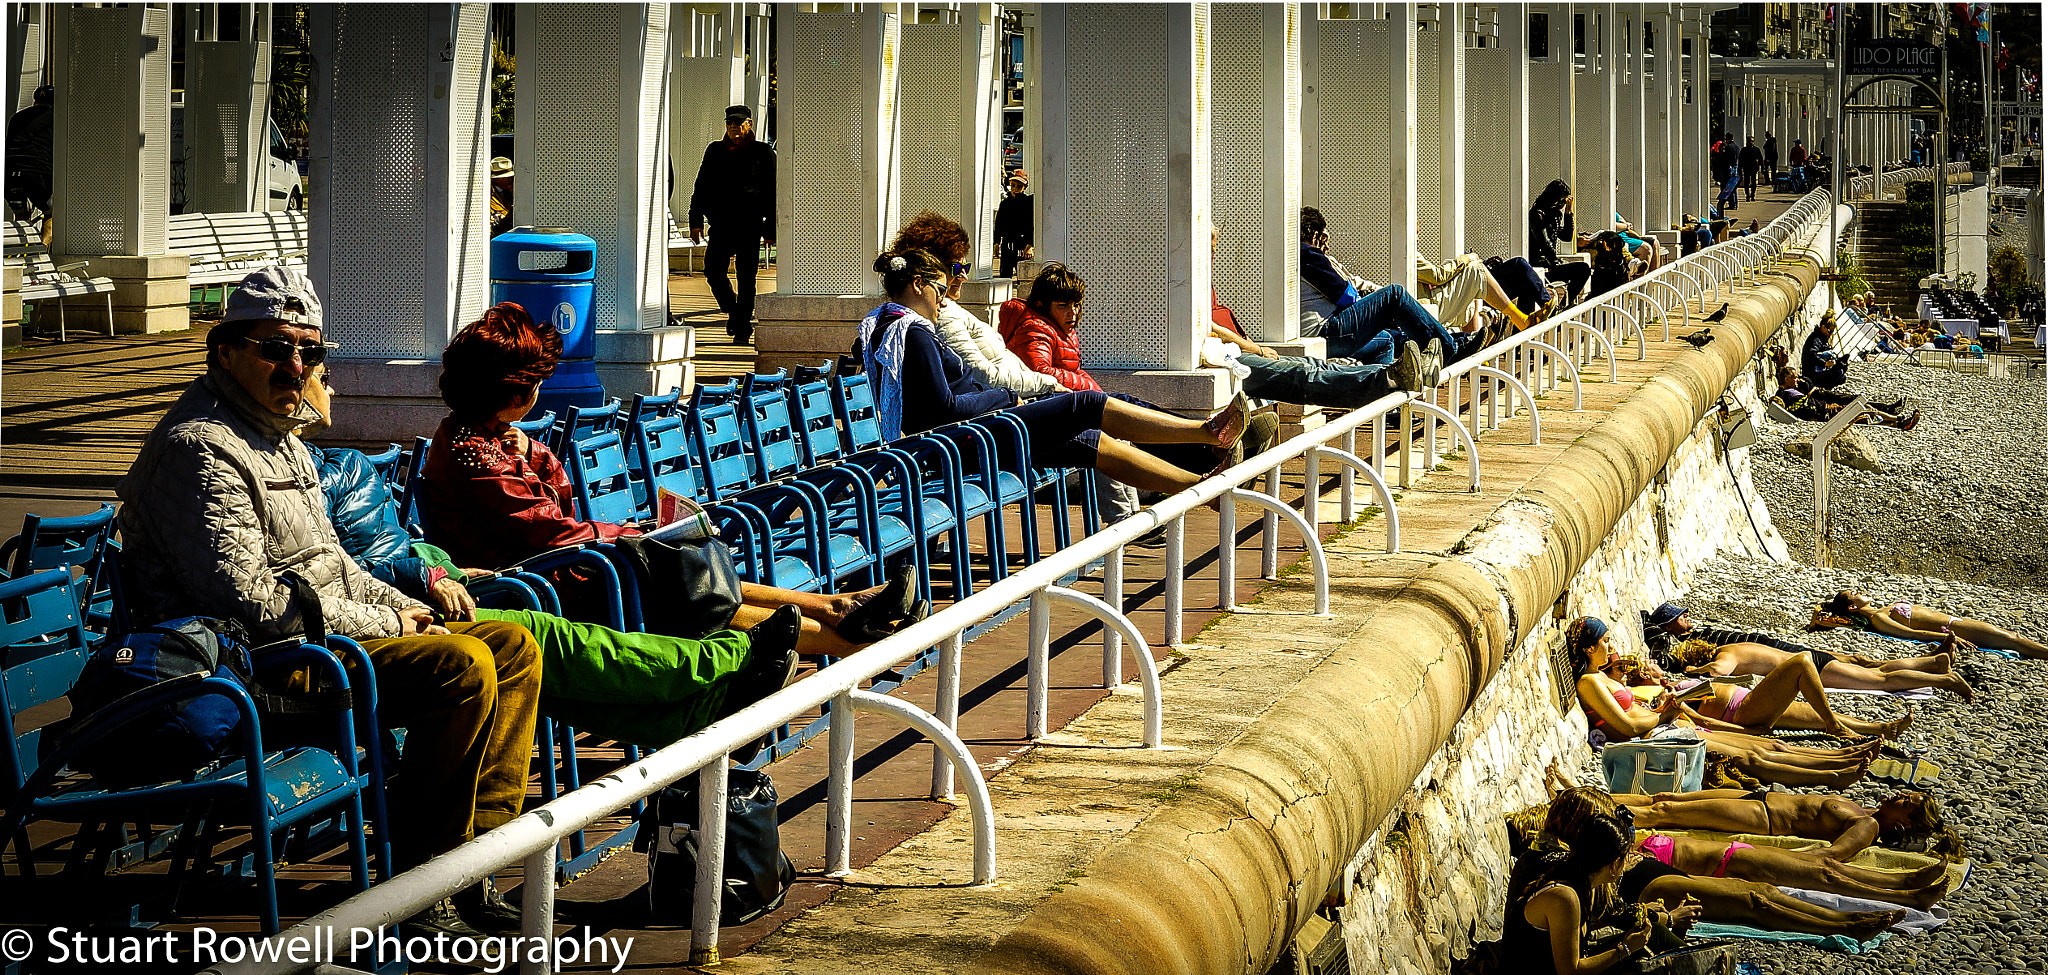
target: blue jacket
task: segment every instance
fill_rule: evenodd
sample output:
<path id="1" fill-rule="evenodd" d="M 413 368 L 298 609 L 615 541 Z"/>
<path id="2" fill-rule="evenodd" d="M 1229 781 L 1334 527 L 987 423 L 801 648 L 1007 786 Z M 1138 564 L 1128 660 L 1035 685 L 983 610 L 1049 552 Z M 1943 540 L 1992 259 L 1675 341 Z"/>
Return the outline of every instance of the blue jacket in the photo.
<path id="1" fill-rule="evenodd" d="M 1329 256 L 1321 250 L 1304 243 L 1301 246 L 1300 264 L 1303 281 L 1332 303 L 1339 313 L 1362 297 L 1353 285 L 1337 271 Z"/>
<path id="2" fill-rule="evenodd" d="M 306 444 L 320 472 L 321 487 L 327 502 L 329 516 L 344 549 L 372 576 L 417 599 L 426 600 L 433 584 L 444 571 L 411 554 L 411 538 L 400 519 L 398 506 L 380 475 L 362 452 L 347 448 L 323 448 Z"/>

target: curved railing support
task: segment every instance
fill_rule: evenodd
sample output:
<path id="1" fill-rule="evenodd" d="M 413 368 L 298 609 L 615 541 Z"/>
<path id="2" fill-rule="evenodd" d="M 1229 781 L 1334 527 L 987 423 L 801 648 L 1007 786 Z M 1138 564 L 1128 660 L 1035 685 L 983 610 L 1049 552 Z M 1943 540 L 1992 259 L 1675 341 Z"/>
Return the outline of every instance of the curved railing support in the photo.
<path id="1" fill-rule="evenodd" d="M 977 885 L 992 884 L 996 877 L 993 806 L 986 782 L 978 764 L 960 738 L 936 718 L 903 699 L 852 688 L 834 702 L 848 705 L 846 710 L 888 715 L 927 736 L 952 762 L 958 775 L 966 781 L 968 806 L 973 820 L 974 878 Z M 848 871 L 849 849 L 828 850 L 828 863 L 833 864 L 832 871 L 842 875 Z M 836 835 L 839 843 L 849 847 L 851 804 L 846 808 L 847 820 L 835 831 L 828 828 L 828 846 Z M 844 771 L 849 788 L 852 774 L 850 747 Z M 718 916 L 715 907 L 710 916 Z"/>
<path id="2" fill-rule="evenodd" d="M 1600 347 L 1609 365 L 1609 382 L 1618 381 L 1618 372 L 1613 344 L 1603 332 L 1582 322 L 1575 321 L 1568 323 L 1567 328 L 1586 333 L 1594 338 Z"/>
<path id="3" fill-rule="evenodd" d="M 1474 374 L 1492 377 L 1502 381 L 1513 387 L 1520 395 L 1526 404 L 1531 415 L 1532 427 L 1532 445 L 1541 445 L 1541 423 L 1540 412 L 1533 395 L 1527 386 L 1511 374 L 1490 366 L 1481 366 L 1474 369 Z M 1476 413 L 1477 403 L 1474 407 Z"/>
<path id="4" fill-rule="evenodd" d="M 1480 490 L 1480 463 L 1475 441 L 1469 432 L 1460 423 L 1455 415 L 1440 406 L 1420 400 L 1412 400 L 1406 405 L 1442 420 L 1455 431 L 1465 447 L 1469 462 L 1470 481 L 1469 490 L 1476 493 Z"/>
<path id="5" fill-rule="evenodd" d="M 1390 488 L 1380 473 L 1370 464 L 1350 452 L 1325 446 L 1315 448 L 1321 457 L 1334 460 L 1364 475 L 1372 484 L 1383 512 L 1388 519 L 1386 549 L 1387 554 L 1398 554 L 1400 546 L 1399 517 Z"/>
<path id="6" fill-rule="evenodd" d="M 1306 547 L 1311 557 L 1315 578 L 1315 615 L 1329 615 L 1329 576 L 1326 556 L 1318 533 L 1297 511 L 1276 497 L 1239 488 L 1233 488 L 1224 496 L 1256 505 L 1289 522 L 1302 533 Z"/>
<path id="7" fill-rule="evenodd" d="M 1144 718 L 1143 747 L 1160 748 L 1163 740 L 1163 705 L 1157 665 L 1150 652 L 1149 644 L 1128 617 L 1097 597 L 1061 586 L 1049 586 L 1043 592 L 1052 600 L 1086 612 L 1104 625 L 1106 634 L 1112 630 L 1130 644 L 1130 648 L 1136 659 L 1144 697 Z M 1111 651 L 1109 641 L 1105 640 L 1105 653 L 1122 651 Z"/>
<path id="8" fill-rule="evenodd" d="M 1574 393 L 1574 411 L 1583 411 L 1583 391 L 1578 369 L 1571 359 L 1553 346 L 1532 340 L 1527 344 L 1532 348 L 1540 350 L 1554 361 L 1560 362 L 1568 369 Z M 1613 359 L 1610 357 L 1610 367 Z"/>

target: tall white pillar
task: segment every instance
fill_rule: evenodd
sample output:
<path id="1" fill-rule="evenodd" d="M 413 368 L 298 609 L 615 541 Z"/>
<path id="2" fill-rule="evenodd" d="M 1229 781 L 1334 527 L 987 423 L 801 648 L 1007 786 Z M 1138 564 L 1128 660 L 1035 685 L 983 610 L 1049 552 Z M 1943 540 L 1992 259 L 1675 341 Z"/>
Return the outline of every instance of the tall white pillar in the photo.
<path id="1" fill-rule="evenodd" d="M 267 126 L 271 84 L 270 47 L 265 30 L 261 40 L 189 42 L 185 47 L 185 92 L 183 150 L 186 211 L 223 213 L 268 209 L 267 158 L 269 151 Z M 268 22 L 268 4 L 260 8 L 263 20 Z"/>
<path id="2" fill-rule="evenodd" d="M 1616 208 L 1614 133 L 1617 122 L 1618 101 L 1617 96 L 1620 37 L 1617 3 L 1573 4 L 1574 17 L 1583 17 L 1586 52 L 1578 79 L 1576 132 L 1578 149 L 1573 182 L 1578 229 L 1583 234 L 1608 228 Z"/>
<path id="3" fill-rule="evenodd" d="M 1464 77 L 1465 44 L 1464 5 L 1450 2 L 1437 3 L 1431 19 L 1419 23 L 1416 35 L 1414 168 L 1416 217 L 1414 249 L 1435 263 L 1464 250 L 1464 195 L 1466 191 L 1466 165 Z"/>
<path id="4" fill-rule="evenodd" d="M 744 4 L 671 5 L 669 143 L 675 178 L 668 206 L 678 224 L 687 229 L 690 199 L 706 146 L 724 138 L 724 110 L 733 104 L 747 104 L 755 112 L 757 137 L 766 138 L 765 107 L 748 102 L 745 84 L 745 33 L 748 23 Z"/>
<path id="5" fill-rule="evenodd" d="M 1252 337 L 1265 344 L 1290 343 L 1299 339 L 1299 211 L 1302 205 L 1303 155 L 1303 20 L 1314 12 L 1294 3 L 1228 4 L 1212 6 L 1210 71 L 1213 96 L 1211 142 L 1212 215 L 1219 235 L 1210 273 L 1218 296 Z"/>
<path id="6" fill-rule="evenodd" d="M 992 222 L 999 182 L 1000 91 L 996 77 L 996 45 L 1001 31 L 990 4 L 963 4 L 954 23 L 903 23 L 901 30 L 901 190 L 895 227 L 905 224 L 918 213 L 928 209 L 959 222 L 968 235 L 975 279 L 989 279 L 995 271 L 987 262 L 994 249 Z"/>
<path id="7" fill-rule="evenodd" d="M 51 82 L 57 90 L 52 121 L 54 234 L 50 248 L 60 259 L 91 259 L 91 274 L 114 278 L 111 321 L 102 300 L 66 307 L 73 328 L 150 332 L 189 328 L 184 281 L 190 266 L 185 257 L 165 254 L 169 196 L 170 10 L 157 7 L 87 7 L 59 4 L 50 6 L 53 51 Z"/>
<path id="8" fill-rule="evenodd" d="M 795 364 L 812 364 L 849 352 L 859 322 L 882 288 L 871 266 L 899 229 L 901 176 L 899 140 L 902 110 L 902 22 L 895 5 L 865 5 L 853 11 L 820 12 L 786 6 L 776 11 L 778 165 L 777 170 L 777 288 L 757 299 L 756 370 Z"/>
<path id="9" fill-rule="evenodd" d="M 1686 65 L 1684 75 L 1688 88 L 1685 131 L 1687 137 L 1683 157 L 1686 162 L 1686 211 L 1704 218 L 1709 203 L 1716 195 L 1709 185 L 1711 174 L 1708 153 L 1716 133 L 1710 133 L 1710 87 L 1708 77 L 1709 61 L 1706 22 L 1697 7 L 1687 7 L 1683 41 L 1690 53 L 1685 56 Z"/>
<path id="10" fill-rule="evenodd" d="M 1620 48 L 1616 53 L 1617 105 L 1615 135 L 1616 210 L 1636 225 L 1638 234 L 1647 234 L 1656 226 L 1648 222 L 1646 202 L 1649 188 L 1648 127 L 1653 119 L 1647 111 L 1646 85 L 1647 59 L 1643 48 L 1643 4 L 1618 4 L 1616 10 Z"/>
<path id="11" fill-rule="evenodd" d="M 1554 179 L 1573 180 L 1576 140 L 1575 57 L 1573 53 L 1573 15 L 1570 3 L 1529 4 L 1526 17 L 1531 45 L 1543 55 L 1529 61 L 1527 70 L 1529 127 L 1526 191 L 1530 202 Z M 1516 215 L 1519 246 L 1515 253 L 1526 253 L 1527 204 Z"/>
<path id="12" fill-rule="evenodd" d="M 1412 282 L 1413 168 L 1407 149 L 1413 144 L 1413 19 L 1410 5 L 1388 4 L 1386 18 L 1308 19 L 1304 33 L 1304 136 L 1303 205 L 1319 209 L 1330 222 L 1330 254 L 1358 275 L 1379 284 Z"/>
<path id="13" fill-rule="evenodd" d="M 1170 408 L 1199 410 L 1228 397 L 1223 373 L 1198 370 L 1198 351 L 1210 318 L 1211 143 L 1210 6 L 1047 5 L 1041 9 L 1041 176 L 1035 181 L 1043 219 L 1039 246 L 1045 260 L 1067 262 L 1093 283 L 1089 314 L 1103 323 L 1082 333 L 1082 359 L 1091 367 L 1138 372 L 1117 385 Z"/>
<path id="14" fill-rule="evenodd" d="M 1528 24 L 1526 5 L 1510 4 L 1497 8 L 1481 8 L 1478 16 L 1498 19 L 1474 21 L 1484 45 L 1466 50 L 1465 142 L 1467 171 L 1465 183 L 1465 233 L 1459 248 L 1487 255 L 1520 255 L 1526 252 L 1526 212 L 1531 202 L 1530 171 Z"/>
<path id="15" fill-rule="evenodd" d="M 1646 46 L 1641 63 L 1645 72 L 1643 122 L 1643 171 L 1645 179 L 1645 203 L 1639 219 L 1641 229 L 1663 231 L 1675 224 L 1679 213 L 1674 204 L 1676 162 L 1673 129 L 1674 58 L 1672 52 L 1674 40 L 1669 4 L 1645 4 L 1643 20 L 1650 46 Z"/>
<path id="16" fill-rule="evenodd" d="M 320 191 L 311 197 L 308 271 L 324 303 L 325 339 L 339 346 L 330 363 L 340 403 L 331 436 L 344 439 L 393 440 L 430 433 L 445 411 L 436 388 L 439 354 L 456 331 L 480 315 L 488 304 L 488 141 L 490 121 L 486 4 L 401 4 L 315 4 L 309 11 L 315 73 L 309 115 L 310 177 Z M 522 161 L 520 179 L 531 179 L 532 166 Z"/>
<path id="17" fill-rule="evenodd" d="M 10 113 L 27 108 L 32 102 L 34 90 L 43 82 L 46 4 L 41 3 L 8 4 L 6 37 L 7 49 L 6 104 Z"/>
<path id="18" fill-rule="evenodd" d="M 515 208 L 538 226 L 566 227 L 597 241 L 597 260 L 592 319 L 598 331 L 640 331 L 665 327 L 668 315 L 667 262 L 669 79 L 668 4 L 521 4 L 515 25 L 518 36 Z M 644 377 L 630 388 L 607 390 L 614 395 L 667 390 L 638 387 L 658 380 Z M 600 374 L 615 355 L 600 349 Z"/>

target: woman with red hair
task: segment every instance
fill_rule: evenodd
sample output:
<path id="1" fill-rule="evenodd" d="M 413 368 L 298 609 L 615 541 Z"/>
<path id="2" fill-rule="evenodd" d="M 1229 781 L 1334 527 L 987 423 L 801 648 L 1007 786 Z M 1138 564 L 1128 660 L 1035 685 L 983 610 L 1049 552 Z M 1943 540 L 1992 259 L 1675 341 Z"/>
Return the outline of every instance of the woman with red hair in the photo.
<path id="1" fill-rule="evenodd" d="M 420 500 L 436 528 L 437 541 L 460 565 L 499 568 L 554 548 L 590 542 L 606 542 L 641 533 L 638 525 L 578 520 L 569 510 L 570 485 L 564 467 L 547 446 L 534 441 L 513 425 L 536 404 L 541 384 L 558 362 L 563 344 L 556 330 L 536 325 L 521 306 L 505 301 L 457 334 L 443 353 L 442 395 L 452 414 L 438 427 L 424 465 L 426 484 Z M 905 568 L 885 585 L 847 594 L 805 593 L 743 582 L 740 607 L 730 621 L 708 621 L 712 628 L 748 629 L 784 605 L 796 605 L 804 616 L 798 647 L 800 653 L 843 655 L 923 617 L 927 608 L 915 598 L 914 569 Z"/>

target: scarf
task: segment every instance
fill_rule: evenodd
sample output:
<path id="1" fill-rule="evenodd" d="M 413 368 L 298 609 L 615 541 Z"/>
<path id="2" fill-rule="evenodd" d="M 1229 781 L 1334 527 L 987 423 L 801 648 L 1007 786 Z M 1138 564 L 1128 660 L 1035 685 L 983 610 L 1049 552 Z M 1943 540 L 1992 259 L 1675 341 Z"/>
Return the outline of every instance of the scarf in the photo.
<path id="1" fill-rule="evenodd" d="M 884 441 L 894 441 L 902 437 L 902 369 L 908 328 L 916 325 L 936 334 L 930 322 L 906 307 L 892 301 L 884 304 L 870 312 L 860 324 L 858 347 L 875 396 L 877 420 Z"/>

